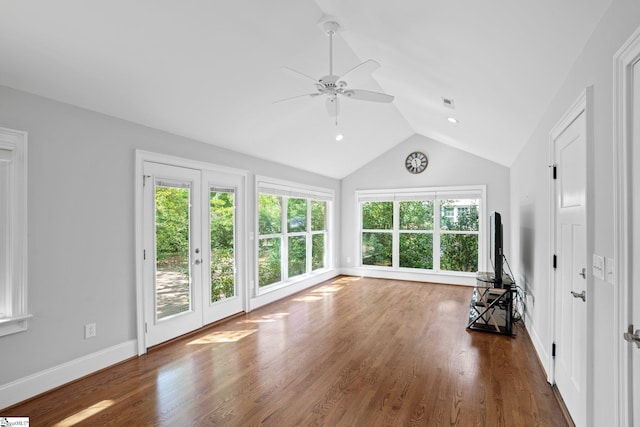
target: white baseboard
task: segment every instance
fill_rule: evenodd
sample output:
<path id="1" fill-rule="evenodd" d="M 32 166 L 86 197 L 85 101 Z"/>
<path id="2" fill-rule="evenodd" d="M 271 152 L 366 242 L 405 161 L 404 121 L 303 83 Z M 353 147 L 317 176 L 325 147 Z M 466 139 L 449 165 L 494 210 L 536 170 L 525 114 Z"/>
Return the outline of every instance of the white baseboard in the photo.
<path id="1" fill-rule="evenodd" d="M 137 340 L 131 340 L 73 360 L 0 386 L 0 408 L 5 408 L 90 374 L 133 357 L 137 355 Z"/>
<path id="2" fill-rule="evenodd" d="M 525 326 L 530 337 L 535 350 L 542 365 L 544 371 L 548 382 L 551 383 L 552 381 L 551 377 L 551 373 L 549 365 L 549 354 L 546 350 L 535 328 L 530 321 L 525 322 Z"/>
<path id="3" fill-rule="evenodd" d="M 418 272 L 392 271 L 377 269 L 358 268 L 344 268 L 340 269 L 340 274 L 378 278 L 401 280 L 426 282 L 442 284 L 462 285 L 469 286 L 474 286 L 476 282 L 475 273 L 471 276 L 465 276 L 447 273 L 443 274 L 433 274 Z"/>

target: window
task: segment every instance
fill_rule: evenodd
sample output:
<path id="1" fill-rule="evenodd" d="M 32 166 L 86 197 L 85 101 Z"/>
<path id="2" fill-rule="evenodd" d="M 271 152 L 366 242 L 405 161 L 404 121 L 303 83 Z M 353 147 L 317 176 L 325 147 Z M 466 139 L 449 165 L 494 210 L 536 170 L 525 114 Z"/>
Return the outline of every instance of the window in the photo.
<path id="1" fill-rule="evenodd" d="M 314 189 L 293 187 L 289 184 L 259 181 L 258 186 L 258 287 L 262 288 L 295 279 L 328 266 L 328 256 L 327 249 L 329 236 L 327 222 L 328 212 L 334 194 L 328 190 L 322 191 Z"/>
<path id="2" fill-rule="evenodd" d="M 8 129 L 0 128 L 0 336 L 26 330 L 28 316 L 27 311 L 26 290 L 27 286 L 26 275 L 27 258 L 26 245 L 27 241 L 26 178 L 26 160 L 27 142 L 25 133 Z"/>
<path id="3" fill-rule="evenodd" d="M 362 191 L 357 193 L 360 209 L 360 241 L 361 266 L 392 269 L 415 269 L 439 272 L 474 273 L 480 269 L 483 254 L 480 250 L 481 246 L 481 208 L 484 197 L 484 186 L 466 188 L 397 190 L 392 192 L 384 191 Z"/>

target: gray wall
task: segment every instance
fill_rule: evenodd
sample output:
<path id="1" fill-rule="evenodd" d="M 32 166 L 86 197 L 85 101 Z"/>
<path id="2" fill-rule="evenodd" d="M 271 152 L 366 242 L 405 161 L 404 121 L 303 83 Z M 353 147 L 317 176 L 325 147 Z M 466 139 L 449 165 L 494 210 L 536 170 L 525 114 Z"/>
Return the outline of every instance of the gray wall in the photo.
<path id="1" fill-rule="evenodd" d="M 432 139 L 415 134 L 360 169 L 343 179 L 342 184 L 342 232 L 341 240 L 342 254 L 341 265 L 348 270 L 357 266 L 358 238 L 357 220 L 359 211 L 354 193 L 358 190 L 473 185 L 486 185 L 487 214 L 493 210 L 503 213 L 504 228 L 508 230 L 510 220 L 507 214 L 509 209 L 509 168 L 444 144 Z M 420 174 L 414 175 L 407 172 L 404 165 L 407 155 L 415 150 L 424 152 L 430 160 L 427 170 Z M 509 258 L 509 249 L 507 245 L 505 252 Z"/>
<path id="2" fill-rule="evenodd" d="M 530 290 L 527 315 L 530 332 L 540 355 L 549 355 L 552 339 L 549 279 L 551 266 L 550 262 L 549 141 L 549 133 L 586 88 L 592 85 L 594 101 L 594 135 L 592 182 L 593 207 L 591 213 L 595 225 L 589 234 L 595 253 L 612 258 L 614 253 L 613 204 L 613 185 L 615 173 L 613 169 L 613 56 L 640 24 L 640 3 L 636 1 L 615 0 L 603 18 L 531 137 L 511 169 L 511 227 L 513 263 L 522 284 Z M 614 379 L 617 374 L 613 368 L 614 346 L 623 331 L 615 331 L 615 310 L 613 286 L 593 277 L 592 308 L 588 315 L 592 326 L 590 355 L 591 360 L 593 404 L 589 405 L 591 426 L 610 425 L 615 418 Z"/>
<path id="3" fill-rule="evenodd" d="M 254 173 L 304 184 L 333 189 L 336 195 L 334 232 L 339 233 L 339 181 L 278 164 L 265 161 L 65 104 L 6 88 L 0 86 L 0 126 L 28 132 L 28 289 L 29 311 L 35 316 L 29 323 L 28 331 L 0 338 L 3 350 L 0 372 L 0 393 L 3 385 L 128 341 L 136 339 L 136 294 L 134 244 L 134 186 L 135 150 L 139 149 L 227 166 L 250 171 L 247 193 L 248 200 L 254 197 L 252 190 Z M 97 323 L 97 338 L 84 340 L 84 323 Z M 249 209 L 248 216 L 250 231 L 255 221 Z M 255 272 L 250 268 L 247 275 L 252 278 Z"/>

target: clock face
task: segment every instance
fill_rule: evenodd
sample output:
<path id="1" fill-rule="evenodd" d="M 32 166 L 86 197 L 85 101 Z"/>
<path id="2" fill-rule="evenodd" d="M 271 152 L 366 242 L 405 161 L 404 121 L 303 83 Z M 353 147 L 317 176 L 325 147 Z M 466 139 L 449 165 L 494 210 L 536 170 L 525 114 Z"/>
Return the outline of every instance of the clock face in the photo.
<path id="1" fill-rule="evenodd" d="M 411 173 L 416 174 L 423 172 L 427 168 L 428 164 L 428 158 L 424 153 L 416 151 L 408 155 L 405 162 L 405 166 L 407 170 Z"/>

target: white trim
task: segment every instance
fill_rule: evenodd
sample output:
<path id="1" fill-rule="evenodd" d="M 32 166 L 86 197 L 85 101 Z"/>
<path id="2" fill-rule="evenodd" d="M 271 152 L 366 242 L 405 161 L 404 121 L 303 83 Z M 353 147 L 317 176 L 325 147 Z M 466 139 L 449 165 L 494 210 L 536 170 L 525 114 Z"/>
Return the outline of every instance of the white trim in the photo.
<path id="1" fill-rule="evenodd" d="M 615 276 L 617 285 L 613 287 L 615 308 L 618 314 L 612 335 L 615 339 L 614 348 L 614 380 L 614 401 L 618 403 L 615 422 L 615 426 L 631 425 L 632 419 L 631 385 L 629 379 L 631 375 L 631 358 L 629 354 L 629 344 L 620 338 L 630 322 L 631 313 L 627 303 L 631 294 L 630 289 L 631 285 L 629 270 L 630 266 L 628 229 L 630 229 L 630 203 L 629 199 L 630 165 L 629 147 L 632 142 L 627 131 L 630 127 L 629 119 L 630 104 L 630 86 L 632 65 L 640 59 L 640 27 L 634 33 L 614 55 L 614 89 L 613 93 L 614 103 L 614 132 L 613 139 L 614 159 L 613 170 L 617 172 L 614 178 L 614 257 L 616 265 Z"/>
<path id="2" fill-rule="evenodd" d="M 28 296 L 27 292 L 28 286 L 28 253 L 27 249 L 28 241 L 28 212 L 27 208 L 28 198 L 28 145 L 27 132 L 0 127 L 0 149 L 11 151 L 11 161 L 8 165 L 9 169 L 9 209 L 5 212 L 8 216 L 9 225 L 7 231 L 7 271 L 2 272 L 8 280 L 8 284 L 0 289 L 4 294 L 5 306 L 0 307 L 0 312 L 5 313 L 0 324 L 0 336 L 8 335 L 26 330 L 28 326 Z"/>
<path id="3" fill-rule="evenodd" d="M 358 267 L 340 268 L 340 274 L 362 277 L 380 278 L 409 281 L 431 283 L 467 286 L 474 286 L 476 283 L 476 272 L 466 275 L 462 275 L 451 272 L 436 273 L 424 272 L 417 270 L 406 269 L 402 270 L 394 269 L 382 269 Z"/>
<path id="4" fill-rule="evenodd" d="M 136 340 L 130 340 L 120 344 L 95 352 L 19 379 L 6 384 L 0 385 L 0 408 L 8 407 L 55 388 L 136 356 Z"/>
<path id="5" fill-rule="evenodd" d="M 593 170 L 593 87 L 589 86 L 582 91 L 576 100 L 549 133 L 549 163 L 552 167 L 556 166 L 555 149 L 555 142 L 561 135 L 581 114 L 585 114 L 586 171 Z M 587 297 L 586 317 L 587 315 L 585 352 L 586 372 L 586 420 L 593 420 L 593 397 L 594 393 L 593 374 L 593 355 L 591 351 L 592 343 L 594 303 L 593 298 Z M 586 259 L 589 260 L 593 249 L 593 174 L 586 173 L 585 182 L 585 201 Z M 557 254 L 556 223 L 556 189 L 555 180 L 550 172 L 549 179 L 549 188 L 550 205 L 549 215 L 550 251 L 548 259 L 551 264 L 553 254 Z M 551 312 L 551 335 L 546 348 L 551 349 L 553 344 L 556 340 L 557 325 L 556 312 L 557 304 L 556 293 L 557 271 L 553 268 L 549 268 L 549 284 L 548 288 Z M 553 385 L 555 382 L 555 365 L 552 352 L 548 351 L 545 356 L 548 369 L 548 379 Z M 594 295 L 593 288 L 593 277 L 590 273 L 586 278 L 586 296 Z"/>

